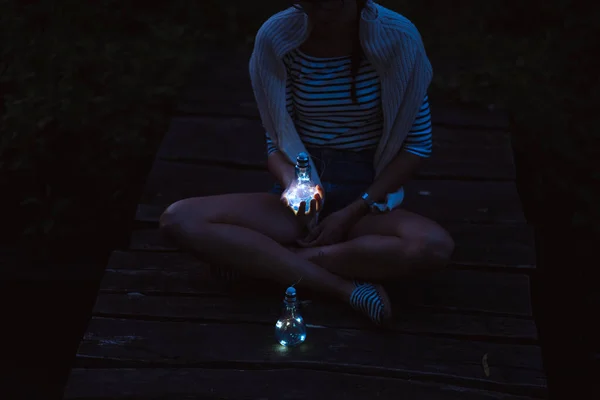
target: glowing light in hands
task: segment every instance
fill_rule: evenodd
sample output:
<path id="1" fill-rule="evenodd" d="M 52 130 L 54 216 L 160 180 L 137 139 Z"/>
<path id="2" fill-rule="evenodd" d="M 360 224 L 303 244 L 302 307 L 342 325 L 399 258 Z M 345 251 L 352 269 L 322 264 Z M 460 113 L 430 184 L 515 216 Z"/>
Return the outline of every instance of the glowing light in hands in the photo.
<path id="1" fill-rule="evenodd" d="M 283 194 L 287 201 L 290 208 L 297 214 L 299 210 L 301 202 L 304 201 L 306 202 L 305 208 L 305 212 L 308 212 L 310 209 L 310 202 L 315 196 L 318 192 L 316 187 L 311 181 L 306 183 L 296 183 L 291 185 Z"/>

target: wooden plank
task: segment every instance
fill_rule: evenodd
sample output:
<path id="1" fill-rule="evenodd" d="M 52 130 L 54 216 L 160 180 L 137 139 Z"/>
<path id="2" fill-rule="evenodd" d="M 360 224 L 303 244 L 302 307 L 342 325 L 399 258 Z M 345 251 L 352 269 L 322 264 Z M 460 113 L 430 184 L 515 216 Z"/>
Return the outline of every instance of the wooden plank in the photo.
<path id="1" fill-rule="evenodd" d="M 315 328 L 309 329 L 306 343 L 298 349 L 283 349 L 275 343 L 273 326 L 250 324 L 209 324 L 203 323 L 139 321 L 93 317 L 79 347 L 76 367 L 86 366 L 86 361 L 99 366 L 101 360 L 112 360 L 114 366 L 144 365 L 149 363 L 153 366 L 180 366 L 244 368 L 249 365 L 256 367 L 318 369 L 402 378 L 425 377 L 443 382 L 465 385 L 477 385 L 482 389 L 529 395 L 545 393 L 545 381 L 539 348 L 535 346 L 513 345 L 460 340 L 394 333 L 384 333 L 362 330 Z M 484 355 L 488 368 L 483 368 Z"/>
<path id="2" fill-rule="evenodd" d="M 215 295 L 224 294 L 227 287 L 211 277 L 207 269 L 200 269 L 196 271 L 177 272 L 159 271 L 117 270 L 106 269 L 102 280 L 101 291 L 124 293 L 165 294 L 171 295 L 176 294 Z"/>
<path id="3" fill-rule="evenodd" d="M 206 117 L 202 118 L 174 118 L 157 155 L 162 160 L 194 162 L 224 162 L 236 165 L 265 168 L 266 160 L 266 149 L 264 141 L 264 130 L 259 121 L 240 118 Z M 480 130 L 450 129 L 442 127 L 435 127 L 433 156 L 423 166 L 418 176 L 426 178 L 444 178 L 513 180 L 515 175 L 509 136 L 507 132 Z"/>
<path id="4" fill-rule="evenodd" d="M 111 253 L 107 268 L 114 270 L 152 270 L 174 272 L 196 270 L 201 269 L 203 270 L 207 268 L 191 254 L 178 252 L 176 253 L 165 253 L 138 251 L 122 251 L 116 250 Z"/>
<path id="5" fill-rule="evenodd" d="M 456 222 L 498 224 L 526 224 L 520 204 L 519 198 L 514 182 L 477 182 L 430 180 L 412 180 L 405 185 L 405 191 L 406 195 L 403 207 L 408 210 L 427 217 L 436 221 L 452 223 Z M 213 195 L 205 185 L 181 184 L 176 191 L 172 191 L 165 197 L 151 197 L 149 193 L 145 200 L 150 203 L 139 205 L 136 214 L 136 220 L 143 222 L 157 222 L 164 209 L 172 202 L 187 197 Z M 206 169 L 200 169 L 197 174 L 198 182 L 202 181 L 202 173 L 211 171 Z M 172 180 L 183 179 L 174 176 Z M 265 176 L 263 180 L 268 181 L 269 177 Z"/>
<path id="6" fill-rule="evenodd" d="M 414 180 L 408 182 L 405 186 L 406 197 L 403 206 L 409 210 L 437 221 L 454 222 L 484 223 L 491 224 L 522 224 L 526 223 L 521 207 L 519 195 L 513 182 L 471 182 L 448 180 Z"/>
<path id="7" fill-rule="evenodd" d="M 451 385 L 390 378 L 298 369 L 262 370 L 237 369 L 233 370 L 190 368 L 173 369 L 157 368 L 132 369 L 118 368 L 82 369 L 77 367 L 71 373 L 64 397 L 65 400 L 136 399 L 142 400 L 159 399 L 181 400 L 198 399 L 249 399 L 328 400 L 337 398 L 347 400 L 382 399 L 398 399 L 400 394 L 403 400 L 526 400 L 530 398 Z"/>
<path id="8" fill-rule="evenodd" d="M 158 159 L 168 160 L 219 161 L 266 168 L 266 156 L 265 131 L 259 121 L 242 118 L 203 117 L 201 118 L 173 118 L 157 154 Z"/>
<path id="9" fill-rule="evenodd" d="M 167 206 L 160 205 L 140 204 L 136 207 L 135 221 L 145 223 L 158 223 L 160 216 L 163 212 Z"/>
<path id="10" fill-rule="evenodd" d="M 447 269 L 430 276 L 421 277 L 389 285 L 389 293 L 394 303 L 401 304 L 405 307 L 430 307 L 452 311 L 470 311 L 527 316 L 531 315 L 529 288 L 529 280 L 526 275 Z M 223 288 L 210 278 L 208 265 L 184 255 L 167 257 L 159 253 L 154 261 L 154 254 L 143 255 L 139 253 L 120 253 L 112 257 L 100 287 L 102 291 L 125 293 L 159 294 L 164 293 L 183 295 L 212 295 L 223 292 Z M 264 290 L 279 296 L 286 288 L 268 284 Z M 146 265 L 152 266 L 149 270 Z"/>
<path id="11" fill-rule="evenodd" d="M 456 245 L 455 252 L 451 261 L 456 264 L 475 265 L 485 265 L 530 268 L 535 264 L 535 253 L 533 247 L 533 241 L 530 228 L 526 226 L 500 226 L 465 224 L 441 224 L 451 233 Z M 130 250 L 169 251 L 176 251 L 177 247 L 166 240 L 157 229 L 133 231 L 130 246 Z"/>
<path id="12" fill-rule="evenodd" d="M 107 294 L 101 293 L 97 299 L 92 315 L 119 318 L 156 319 L 174 321 L 200 321 L 245 322 L 271 324 L 278 319 L 281 309 L 281 300 L 274 297 L 254 297 L 250 303 L 242 297 L 211 297 L 147 296 L 139 293 L 131 294 Z M 482 315 L 472 315 L 437 312 L 429 310 L 406 310 L 398 309 L 396 317 L 390 329 L 398 332 L 436 335 L 483 340 L 493 340 L 505 342 L 535 343 L 537 337 L 535 323 L 529 319 Z M 371 329 L 372 324 L 349 307 L 338 303 L 318 301 L 302 301 L 302 314 L 307 324 L 332 328 Z"/>
<path id="13" fill-rule="evenodd" d="M 264 170 L 241 170 L 233 168 L 209 165 L 193 165 L 168 162 L 156 160 L 148 177 L 142 198 L 142 203 L 166 205 L 183 198 L 198 196 L 232 193 L 255 192 L 267 192 L 272 186 L 275 180 Z"/>
<path id="14" fill-rule="evenodd" d="M 455 250 L 452 260 L 459 264 L 488 264 L 505 265 L 516 267 L 533 267 L 535 263 L 534 239 L 531 227 L 522 225 L 516 226 L 503 226 L 468 224 L 447 224 L 442 222 L 441 224 L 452 236 L 455 242 Z"/>

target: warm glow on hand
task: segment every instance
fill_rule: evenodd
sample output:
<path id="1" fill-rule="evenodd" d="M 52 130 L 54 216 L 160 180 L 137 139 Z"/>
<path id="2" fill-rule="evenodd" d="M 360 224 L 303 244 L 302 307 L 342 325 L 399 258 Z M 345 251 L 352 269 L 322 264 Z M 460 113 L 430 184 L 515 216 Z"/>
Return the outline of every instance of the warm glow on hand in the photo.
<path id="1" fill-rule="evenodd" d="M 304 200 L 306 202 L 305 207 L 305 212 L 308 213 L 310 209 L 310 201 L 318 194 L 322 196 L 320 192 L 319 187 L 311 183 L 305 183 L 299 184 L 294 182 L 282 195 L 287 201 L 289 207 L 293 210 L 297 215 L 301 204 Z"/>

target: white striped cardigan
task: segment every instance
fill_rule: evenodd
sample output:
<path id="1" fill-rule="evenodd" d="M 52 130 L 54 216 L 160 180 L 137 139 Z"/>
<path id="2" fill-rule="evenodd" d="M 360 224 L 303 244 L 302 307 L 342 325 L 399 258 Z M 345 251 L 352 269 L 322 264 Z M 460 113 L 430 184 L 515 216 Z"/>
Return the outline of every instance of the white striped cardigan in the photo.
<path id="1" fill-rule="evenodd" d="M 383 114 L 383 132 L 374 157 L 374 167 L 377 176 L 400 151 L 420 109 L 432 79 L 432 68 L 417 29 L 407 18 L 372 1 L 368 0 L 362 12 L 359 31 L 361 44 L 366 58 L 373 64 L 380 78 Z M 287 72 L 283 59 L 286 54 L 299 47 L 308 37 L 312 29 L 307 14 L 291 7 L 274 15 L 265 22 L 258 31 L 249 65 L 250 78 L 263 125 L 278 148 L 294 163 L 298 153 L 306 151 L 286 107 L 286 94 Z M 387 194 L 386 205 L 391 208 L 401 203 L 405 194 L 400 187 L 397 192 Z M 315 181 L 320 184 L 318 176 L 314 176 Z M 311 160 L 312 168 L 316 170 L 313 160 Z"/>

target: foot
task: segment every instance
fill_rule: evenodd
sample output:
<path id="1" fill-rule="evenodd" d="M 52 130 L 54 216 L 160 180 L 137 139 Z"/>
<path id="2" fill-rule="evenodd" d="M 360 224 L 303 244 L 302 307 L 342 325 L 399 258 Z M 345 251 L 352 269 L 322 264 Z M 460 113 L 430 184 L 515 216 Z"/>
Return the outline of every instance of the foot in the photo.
<path id="1" fill-rule="evenodd" d="M 364 314 L 372 320 L 376 325 L 383 325 L 391 320 L 391 304 L 386 292 L 385 291 L 382 286 L 364 282 L 355 281 L 354 283 L 355 287 L 350 297 L 350 305 L 358 311 Z"/>

